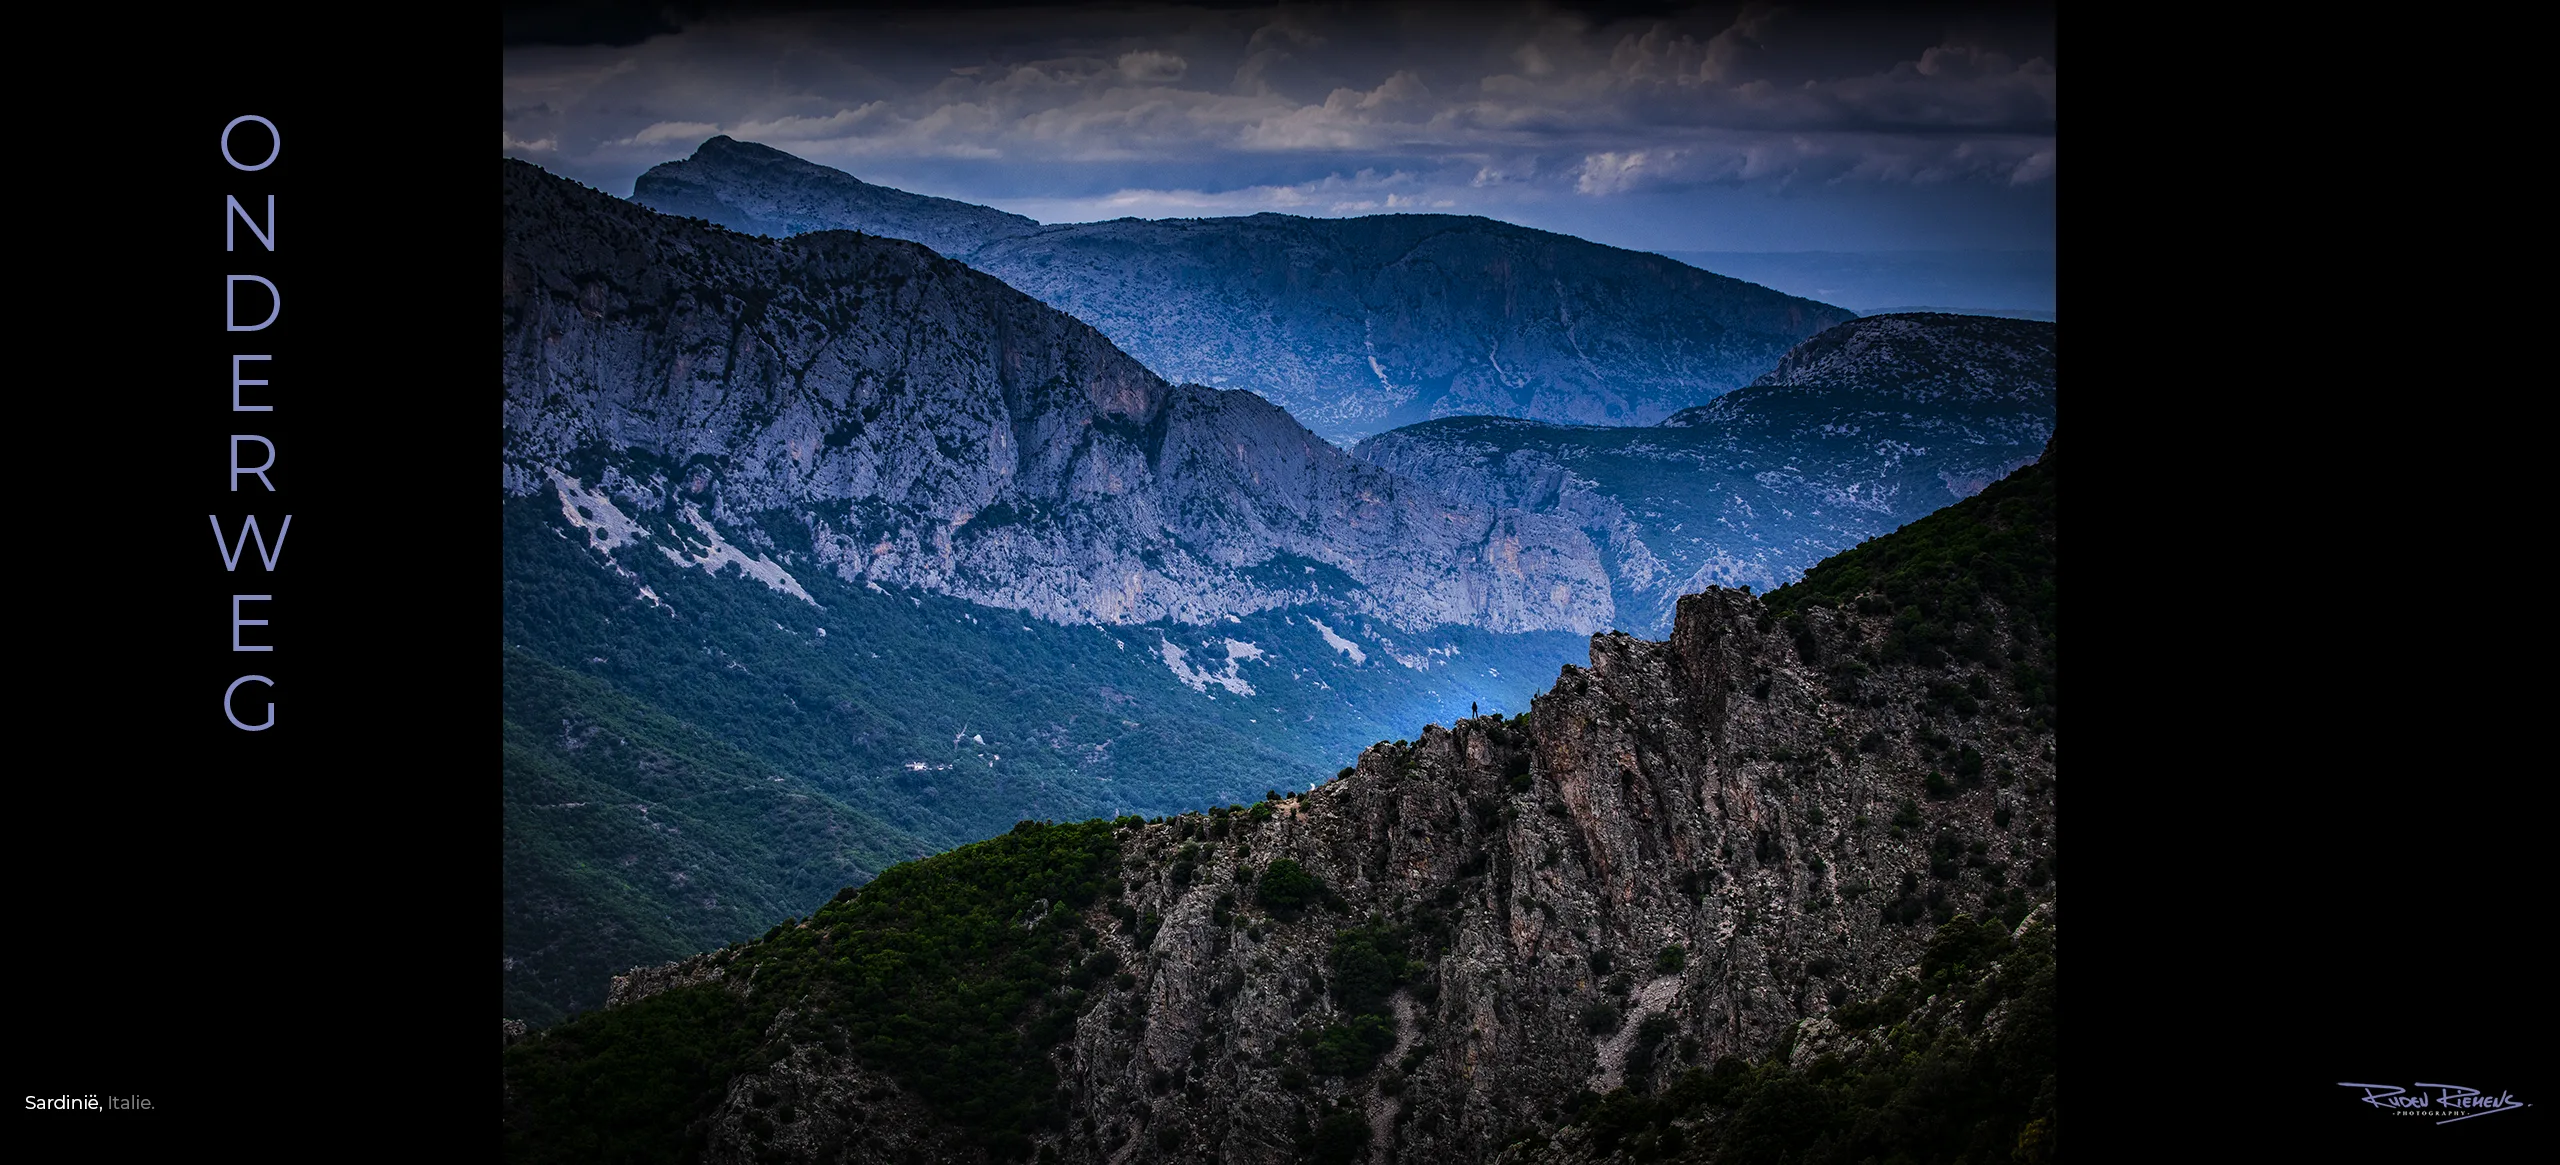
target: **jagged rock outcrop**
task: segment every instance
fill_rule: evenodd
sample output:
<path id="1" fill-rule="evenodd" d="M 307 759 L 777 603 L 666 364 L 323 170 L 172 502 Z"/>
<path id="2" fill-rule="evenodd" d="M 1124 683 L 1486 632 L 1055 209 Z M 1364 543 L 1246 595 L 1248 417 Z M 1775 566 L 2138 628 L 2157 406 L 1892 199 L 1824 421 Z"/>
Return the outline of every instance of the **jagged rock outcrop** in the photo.
<path id="1" fill-rule="evenodd" d="M 1593 537 L 1608 568 L 1619 627 L 1644 634 L 1667 634 L 1677 597 L 1710 586 L 1782 587 L 1823 557 L 1963 499 L 2036 457 L 2055 428 L 2057 401 L 2055 324 L 1971 316 L 1923 314 L 1864 318 L 1839 325 L 1800 345 L 1757 383 L 1643 429 L 1573 427 L 1494 417 L 1451 418 L 1401 428 L 1360 442 L 1355 455 L 1473 505 L 1511 508 L 1565 518 Z"/>
<path id="2" fill-rule="evenodd" d="M 1097 990 L 1052 1056 L 1072 1122 L 1038 1138 L 1041 1161 L 1295 1163 L 1308 1153 L 1371 1161 L 1593 1160 L 1605 1155 L 1567 1125 L 1565 1103 L 1579 1094 L 1658 1085 L 1688 1066 L 1768 1054 L 1791 1036 L 1843 1042 L 1825 1020 L 1844 1001 L 1877 993 L 1919 959 L 1930 931 L 1916 922 L 1961 911 L 2051 918 L 2054 847 L 2055 743 L 2003 669 L 1955 660 L 1898 663 L 1877 649 L 1897 632 L 1892 613 L 1820 608 L 1778 619 L 1761 598 L 1721 589 L 1684 598 L 1667 642 L 1603 634 L 1523 718 L 1474 718 L 1370 749 L 1347 777 L 1280 804 L 1270 818 L 1195 816 L 1121 827 L 1122 887 L 1072 921 L 1097 933 L 1129 985 Z M 938 1112 L 917 1108 L 857 1057 L 778 1035 L 761 1068 L 737 1075 L 705 1125 L 703 1161 L 895 1161 L 911 1149 L 956 1162 L 988 1159 Z M 1413 961 L 1371 1011 L 1393 1038 L 1370 1067 L 1330 1076 L 1321 1070 L 1324 1034 L 1356 1027 L 1340 944 L 1366 924 L 1388 928 Z M 1294 861 L 1329 887 L 1333 903 L 1287 916 L 1239 875 Z M 1983 659 L 2041 651 L 2050 629 L 1995 602 L 1975 614 Z M 755 962 L 749 946 L 655 973 L 669 983 Z"/>
<path id="3" fill-rule="evenodd" d="M 832 227 L 916 240 L 968 263 L 1090 324 L 1163 376 L 1260 394 L 1327 439 L 1343 442 L 1427 418 L 1479 414 L 1526 417 L 1568 424 L 1646 425 L 1752 381 L 1795 344 L 1855 314 L 1651 255 L 1470 216 L 1394 214 L 1323 220 L 1268 213 L 1235 218 L 1133 220 L 1042 226 L 982 206 L 891 191 L 760 145 L 714 137 L 690 158 L 655 167 L 634 184 L 637 203 L 779 238 Z"/>
<path id="4" fill-rule="evenodd" d="M 1166 383 L 1088 327 L 993 279 L 913 244 L 835 231 L 764 240 L 653 212 L 510 161 L 504 164 L 504 429 L 509 494 L 545 492 L 564 479 L 593 483 L 585 504 L 650 515 L 632 525 L 668 555 L 715 570 L 732 563 L 787 593 L 795 570 L 830 570 L 849 581 L 915 586 L 1064 623 L 1203 622 L 1225 615 L 1321 601 L 1407 629 L 1459 623 L 1499 631 L 1600 629 L 1612 619 L 1607 581 L 1587 537 L 1554 517 L 1460 505 L 1339 451 L 1251 393 Z"/>

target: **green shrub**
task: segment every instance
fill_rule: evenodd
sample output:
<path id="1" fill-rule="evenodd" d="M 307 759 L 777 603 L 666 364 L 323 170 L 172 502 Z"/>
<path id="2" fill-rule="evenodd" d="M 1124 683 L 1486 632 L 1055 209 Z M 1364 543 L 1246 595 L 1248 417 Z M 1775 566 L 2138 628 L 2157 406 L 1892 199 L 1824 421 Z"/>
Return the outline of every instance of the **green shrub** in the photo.
<path id="1" fill-rule="evenodd" d="M 1331 988 L 1337 1002 L 1348 1012 L 1372 1014 L 1387 1014 L 1391 993 L 1424 969 L 1404 955 L 1410 936 L 1405 928 L 1367 927 L 1337 931 L 1327 957 Z"/>
<path id="2" fill-rule="evenodd" d="M 1309 1142 L 1309 1154 L 1316 1165 L 1349 1165 L 1360 1158 L 1370 1142 L 1372 1131 L 1364 1114 L 1356 1110 L 1332 1113 L 1317 1123 Z"/>
<path id="3" fill-rule="evenodd" d="M 1354 1077 L 1369 1071 L 1383 1054 L 1394 1046 L 1396 1035 L 1391 1021 L 1384 1016 L 1364 1014 L 1355 1016 L 1347 1023 L 1329 1025 L 1315 1035 L 1311 1049 L 1310 1062 L 1316 1072 L 1327 1075 Z"/>
<path id="4" fill-rule="evenodd" d="M 1665 946 L 1658 954 L 1654 964 L 1657 973 L 1668 974 L 1679 973 L 1685 966 L 1686 954 L 1685 947 L 1675 944 Z"/>
<path id="5" fill-rule="evenodd" d="M 1255 893 L 1257 902 L 1276 917 L 1286 920 L 1293 919 L 1308 904 L 1322 898 L 1324 890 L 1322 883 L 1292 859 L 1282 858 L 1275 860 L 1265 867 L 1256 884 Z"/>

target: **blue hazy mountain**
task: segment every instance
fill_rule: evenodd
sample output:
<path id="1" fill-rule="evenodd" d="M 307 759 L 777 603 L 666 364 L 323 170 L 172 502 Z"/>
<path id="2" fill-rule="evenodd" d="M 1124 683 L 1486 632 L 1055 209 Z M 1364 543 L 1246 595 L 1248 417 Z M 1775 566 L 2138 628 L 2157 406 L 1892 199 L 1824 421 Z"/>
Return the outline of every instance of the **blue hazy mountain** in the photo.
<path id="1" fill-rule="evenodd" d="M 774 238 L 836 228 L 917 241 L 987 272 L 1090 325 L 1166 379 L 1256 392 L 1326 438 L 1344 443 L 1406 423 L 1455 415 L 1502 415 L 1578 424 L 1644 425 L 1751 382 L 1794 345 L 1855 313 L 1648 254 L 1470 216 L 1392 214 L 1327 220 L 1281 215 L 1044 225 L 978 205 L 890 190 L 766 147 L 715 136 L 689 158 L 652 168 L 634 184 L 636 203 Z"/>
<path id="2" fill-rule="evenodd" d="M 2054 429 L 2056 414 L 2056 324 L 1975 316 L 1920 314 L 1868 317 L 1835 327 L 1800 346 L 1756 384 L 1647 428 L 1563 426 L 1506 418 L 1451 418 L 1403 428 L 1362 441 L 1356 455 L 1464 501 L 1569 518 L 1603 548 L 1620 625 L 1641 634 L 1664 634 L 1679 597 L 1714 585 L 1768 590 L 1792 582 L 1815 561 L 1965 498 L 2037 457 Z"/>

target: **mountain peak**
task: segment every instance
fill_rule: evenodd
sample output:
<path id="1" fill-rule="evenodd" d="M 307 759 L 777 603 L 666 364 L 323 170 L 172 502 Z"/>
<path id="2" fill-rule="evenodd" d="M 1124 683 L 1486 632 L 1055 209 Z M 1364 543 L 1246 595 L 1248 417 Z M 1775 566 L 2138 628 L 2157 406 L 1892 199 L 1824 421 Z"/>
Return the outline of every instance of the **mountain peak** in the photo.
<path id="1" fill-rule="evenodd" d="M 724 134 L 707 138 L 686 161 L 718 165 L 750 165 L 776 167 L 813 176 L 828 175 L 869 186 L 848 173 L 823 166 L 762 143 L 741 141 Z"/>
<path id="2" fill-rule="evenodd" d="M 689 158 L 654 166 L 635 182 L 632 201 L 663 213 L 702 219 L 746 233 L 786 237 L 822 230 L 847 229 L 919 242 L 947 256 L 960 256 L 986 241 L 1039 229 L 1038 221 L 966 202 L 923 195 L 868 183 L 844 171 L 815 163 L 767 145 L 716 135 L 705 140 Z"/>

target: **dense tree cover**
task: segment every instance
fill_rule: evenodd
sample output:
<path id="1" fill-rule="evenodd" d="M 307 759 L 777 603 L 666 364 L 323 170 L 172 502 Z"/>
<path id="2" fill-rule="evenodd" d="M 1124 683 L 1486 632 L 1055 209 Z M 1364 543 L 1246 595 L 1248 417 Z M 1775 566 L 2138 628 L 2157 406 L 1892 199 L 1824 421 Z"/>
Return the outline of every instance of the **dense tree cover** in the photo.
<path id="1" fill-rule="evenodd" d="M 1995 599 L 2013 612 L 2033 619 L 2039 632 L 2051 634 L 2054 628 L 2055 456 L 2051 445 L 2042 459 L 2017 470 L 1974 496 L 1818 562 L 1798 582 L 1768 593 L 1768 606 L 1782 613 L 1810 606 L 1844 606 L 1866 595 L 1882 599 L 1893 608 L 1920 607 L 1925 618 L 1967 618 L 1983 598 Z"/>
<path id="2" fill-rule="evenodd" d="M 1331 1113 L 1316 1124 L 1308 1141 L 1309 1158 L 1317 1165 L 1348 1165 L 1359 1160 L 1369 1146 L 1373 1133 L 1365 1113 L 1355 1109 Z"/>
<path id="3" fill-rule="evenodd" d="M 756 1009 L 722 986 L 703 985 L 670 990 L 630 1007 L 587 1013 L 508 1048 L 505 1055 L 504 1157 L 511 1162 L 588 1162 L 621 1165 L 672 1165 L 697 1159 L 708 1131 L 704 1119 L 725 1095 L 732 1077 L 762 1065 L 756 1053 L 763 1042 Z"/>
<path id="4" fill-rule="evenodd" d="M 601 1004 L 611 975 L 751 937 L 785 916 L 898 860 L 928 854 L 931 848 L 689 724 L 680 722 L 597 681 L 511 648 L 502 652 L 502 897 L 504 1014 L 539 1027 Z"/>
<path id="5" fill-rule="evenodd" d="M 1790 1046 L 1757 1063 L 1727 1057 L 1711 1072 L 1694 1068 L 1656 1095 L 1623 1088 L 1595 1101 L 1586 1095 L 1574 1118 L 1603 1153 L 1623 1150 L 1640 1162 L 1696 1151 L 1721 1165 L 1850 1165 L 1870 1161 L 1933 1165 L 1989 1161 L 2050 1162 L 2056 1155 L 2055 929 L 2039 923 L 2013 941 L 2006 926 L 1961 915 L 1937 929 L 1918 970 L 1878 995 L 1834 1011 L 1834 1023 L 1867 1039 L 1849 1051 L 1820 1054 L 1798 1069 Z M 1933 996 L 1937 1004 L 1915 1014 Z"/>
<path id="6" fill-rule="evenodd" d="M 1813 607 L 1852 608 L 1871 614 L 1893 613 L 1892 629 L 1880 647 L 1881 658 L 1941 667 L 1951 656 L 1993 665 L 1994 604 L 2003 612 L 2011 641 L 2006 661 L 2016 698 L 2048 725 L 2055 721 L 2057 640 L 2055 585 L 2056 456 L 2050 443 L 2042 459 L 1985 488 L 1980 494 L 1821 561 L 1797 582 L 1765 596 L 1771 612 L 1784 617 L 1807 663 L 1816 663 L 1819 647 L 1803 614 Z M 1931 703 L 1971 716 L 1987 687 L 1968 688 L 1948 680 L 1929 689 Z"/>
<path id="7" fill-rule="evenodd" d="M 819 781 L 849 804 L 940 847 L 999 833 L 1020 815 L 1065 820 L 1132 812 L 1155 814 L 1259 797 L 1253 786 L 1312 787 L 1373 741 L 1425 721 L 1452 722 L 1470 703 L 1524 708 L 1538 680 L 1587 650 L 1579 635 L 1498 636 L 1457 627 L 1437 630 L 1412 647 L 1456 646 L 1468 664 L 1417 672 L 1375 651 L 1359 666 L 1331 649 L 1303 619 L 1272 612 L 1209 628 L 1067 626 L 922 592 L 882 593 L 844 582 L 813 560 L 807 532 L 779 513 L 757 530 L 772 546 L 749 548 L 784 562 L 817 602 L 816 607 L 739 576 L 677 567 L 646 542 L 616 551 L 621 578 L 562 521 L 554 494 L 507 502 L 503 610 L 506 641 L 569 670 L 593 676 L 782 769 Z M 1164 662 L 1164 642 L 1192 651 L 1189 667 L 1217 673 L 1226 662 L 1200 642 L 1228 637 L 1259 645 L 1268 655 L 1242 669 L 1256 694 L 1186 687 Z M 666 541 L 680 524 L 661 514 L 634 512 Z M 643 584 L 663 600 L 656 607 L 636 595 Z"/>
<path id="8" fill-rule="evenodd" d="M 1405 956 L 1411 934 L 1408 928 L 1373 925 L 1337 931 L 1328 954 L 1329 985 L 1339 1006 L 1354 1014 L 1387 1014 L 1391 993 L 1425 970 L 1421 964 Z"/>
<path id="9" fill-rule="evenodd" d="M 1293 859 L 1282 858 L 1272 862 L 1264 868 L 1256 885 L 1256 900 L 1266 911 L 1283 920 L 1291 920 L 1306 906 L 1324 899 L 1327 891 L 1323 884 Z"/>
<path id="10" fill-rule="evenodd" d="M 1362 666 L 1331 650 L 1302 618 L 1268 612 L 1214 630 L 1275 653 L 1245 669 L 1258 697 L 1184 687 L 1158 653 L 1159 635 L 1198 647 L 1203 629 L 1064 627 L 929 594 L 885 594 L 846 584 L 810 561 L 806 532 L 775 515 L 759 552 L 787 560 L 818 607 L 741 577 L 674 566 L 653 545 L 691 527 L 634 508 L 656 537 L 615 551 L 613 567 L 566 520 L 549 488 L 504 504 L 502 615 L 506 652 L 507 1015 L 541 1025 L 597 1004 L 611 973 L 684 957 L 754 932 L 893 861 L 995 835 L 1023 816 L 1065 820 L 1133 812 L 1154 814 L 1259 797 L 1253 785 L 1308 788 L 1379 736 L 1462 714 L 1471 700 L 1524 705 L 1534 681 L 1585 650 L 1578 636 L 1496 636 L 1459 628 L 1434 638 L 1462 648 L 1467 666 L 1415 671 L 1376 653 Z M 1319 662 L 1270 663 L 1287 643 Z"/>
<path id="11" fill-rule="evenodd" d="M 1119 848 L 1113 823 L 1023 824 L 1004 836 L 888 869 L 862 888 L 846 890 L 806 921 L 792 920 L 724 954 L 724 982 L 667 992 L 612 1010 L 581 1015 L 509 1048 L 505 1058 L 507 1151 L 510 1161 L 681 1161 L 733 1076 L 756 1071 L 791 1044 L 822 1047 L 887 1072 L 999 1156 L 1020 1153 L 1032 1132 L 1064 1121 L 1047 1049 L 1071 1033 L 1077 1013 L 1092 997 L 1073 982 L 1094 983 L 1117 966 L 1080 953 L 1078 911 L 1111 889 Z"/>
<path id="12" fill-rule="evenodd" d="M 1394 1047 L 1396 1040 L 1395 1026 L 1391 1018 L 1377 1013 L 1351 1016 L 1347 1022 L 1332 1024 L 1307 1035 L 1311 1065 L 1317 1073 L 1339 1076 L 1357 1076 L 1368 1072 L 1385 1053 Z"/>
<path id="13" fill-rule="evenodd" d="M 1201 773 L 1296 774 L 1295 784 L 1318 781 L 1337 748 L 1328 741 L 1318 757 L 1291 756 L 1287 744 L 1235 731 L 1251 714 L 1183 687 L 1153 655 L 1155 629 L 1068 628 L 937 596 L 879 594 L 848 586 L 800 556 L 794 573 L 822 606 L 775 593 L 753 580 L 675 567 L 648 544 L 624 547 L 615 559 L 637 577 L 619 578 L 563 524 L 556 499 L 543 496 L 508 503 L 503 627 L 509 643 L 567 670 L 594 678 L 676 719 L 705 726 L 733 748 L 817 783 L 824 791 L 940 849 L 999 833 L 1023 814 L 1059 820 L 1179 809 L 1250 796 L 1248 787 L 1211 788 Z M 643 584 L 662 599 L 656 607 L 636 595 Z"/>
<path id="14" fill-rule="evenodd" d="M 1390 1000 L 1395 991 L 1426 973 L 1424 964 L 1406 956 L 1415 932 L 1409 927 L 1376 924 L 1337 931 L 1327 957 L 1330 989 L 1346 1020 L 1307 1034 L 1314 1070 L 1328 1075 L 1357 1076 L 1369 1072 L 1397 1040 Z"/>

